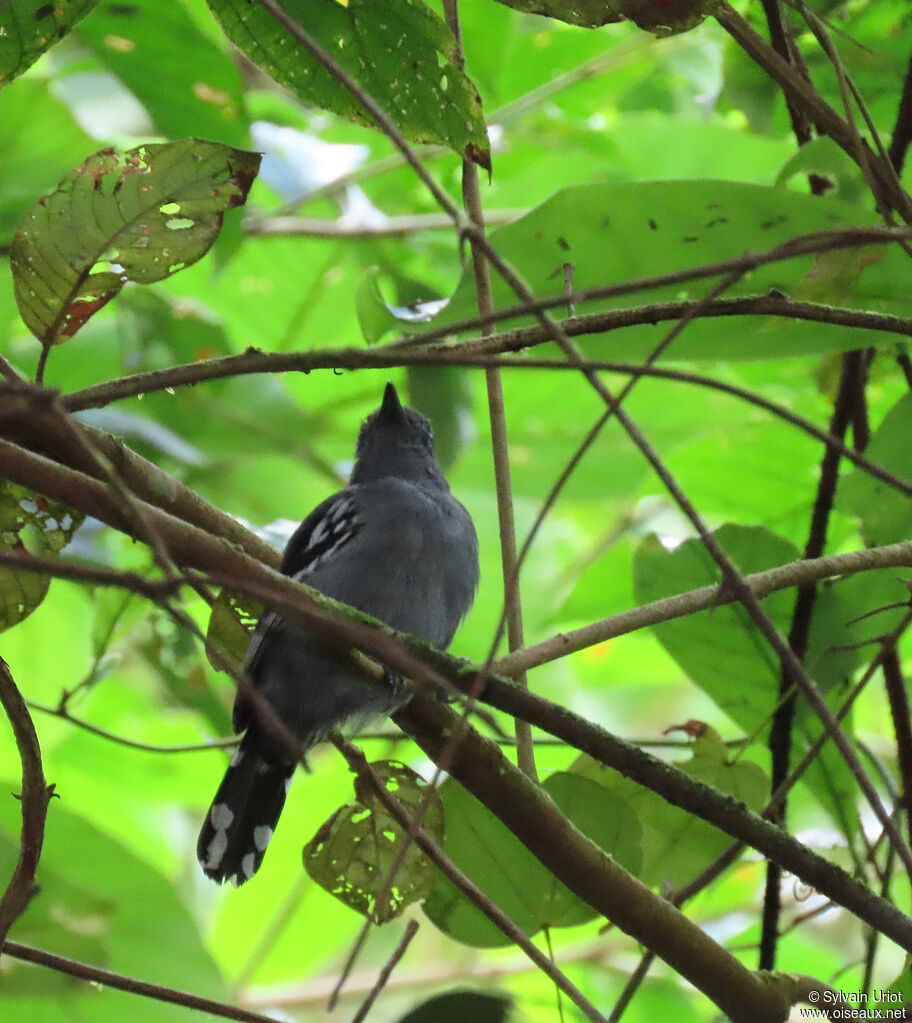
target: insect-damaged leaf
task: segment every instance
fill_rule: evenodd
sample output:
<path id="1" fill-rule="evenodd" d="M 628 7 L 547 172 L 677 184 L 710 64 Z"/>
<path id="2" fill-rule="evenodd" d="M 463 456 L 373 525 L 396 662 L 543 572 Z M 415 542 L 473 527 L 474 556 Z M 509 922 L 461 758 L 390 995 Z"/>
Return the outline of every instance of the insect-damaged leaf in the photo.
<path id="1" fill-rule="evenodd" d="M 68 33 L 76 23 L 95 6 L 96 0 L 56 0 L 52 3 L 45 0 L 7 0 L 0 4 L 0 87 L 24 72 L 44 53 Z"/>
<path id="2" fill-rule="evenodd" d="M 319 830 L 303 850 L 304 866 L 311 878 L 341 901 L 376 923 L 384 923 L 400 915 L 410 904 L 427 896 L 434 882 L 435 868 L 414 843 L 410 845 L 388 891 L 384 894 L 393 864 L 399 854 L 405 836 L 396 820 L 389 815 L 370 786 L 359 781 L 355 785 L 357 800 L 340 808 Z M 411 769 L 397 761 L 379 761 L 371 765 L 374 774 L 414 818 L 423 800 L 429 799 L 421 820 L 423 829 L 439 842 L 443 835 L 443 811 L 439 796 Z"/>
<path id="3" fill-rule="evenodd" d="M 263 607 L 249 598 L 241 597 L 223 589 L 213 604 L 206 636 L 206 654 L 211 665 L 217 670 L 241 671 L 254 627 Z"/>
<path id="4" fill-rule="evenodd" d="M 202 258 L 217 237 L 225 210 L 243 204 L 259 166 L 260 156 L 213 142 L 190 139 L 171 143 L 143 145 L 122 154 L 109 147 L 92 155 L 62 180 L 55 191 L 39 200 L 26 212 L 14 236 L 10 255 L 16 299 L 24 322 L 45 347 L 67 340 L 129 281 L 148 283 L 159 281 Z"/>
<path id="5" fill-rule="evenodd" d="M 479 93 L 465 73 L 455 64 L 456 42 L 446 24 L 421 0 L 350 0 L 346 6 L 332 0 L 282 0 L 281 7 L 373 98 L 407 138 L 414 141 L 441 143 L 488 169 L 491 161 Z M 260 5 L 240 0 L 206 0 L 230 39 L 255 63 L 304 102 L 331 111 L 351 121 L 376 127 L 374 119 L 356 98 L 291 33 Z"/>
<path id="6" fill-rule="evenodd" d="M 34 494 L 25 488 L 7 481 L 0 481 L 0 551 L 18 553 L 25 563 L 31 556 L 30 551 L 42 556 L 54 556 L 68 543 L 84 517 L 59 503 Z M 37 573 L 8 567 L 0 565 L 0 631 L 6 630 L 26 618 L 43 600 L 49 585 L 49 577 Z"/>

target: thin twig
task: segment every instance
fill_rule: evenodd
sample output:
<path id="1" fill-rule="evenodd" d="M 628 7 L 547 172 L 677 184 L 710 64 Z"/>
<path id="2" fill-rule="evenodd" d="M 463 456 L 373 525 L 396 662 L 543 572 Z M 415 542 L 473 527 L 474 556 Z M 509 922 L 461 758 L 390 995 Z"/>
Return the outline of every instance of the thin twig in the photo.
<path id="1" fill-rule="evenodd" d="M 200 996 L 194 993 L 142 980 L 88 964 L 44 950 L 7 940 L 2 947 L 2 951 L 16 959 L 42 966 L 105 987 L 123 991 L 161 1002 L 174 1004 L 208 1013 L 221 1018 L 235 1020 L 241 1023 L 276 1023 L 276 1018 Z"/>
<path id="2" fill-rule="evenodd" d="M 231 749 L 238 745 L 239 739 L 235 737 L 202 743 L 193 743 L 169 745 L 157 745 L 145 743 L 116 734 L 77 717 L 64 708 L 48 706 L 29 699 L 26 703 L 30 709 L 56 717 L 101 738 L 122 746 L 144 752 L 156 754 L 173 754 Z"/>
<path id="3" fill-rule="evenodd" d="M 448 215 L 435 213 L 390 217 L 377 224 L 350 224 L 332 220 L 286 216 L 268 216 L 244 224 L 247 233 L 253 236 L 338 238 L 369 238 L 402 237 L 425 231 L 453 230 L 453 220 Z M 527 213 L 527 209 L 492 210 L 486 215 L 489 222 L 495 224 L 511 223 Z"/>
<path id="4" fill-rule="evenodd" d="M 483 697 L 488 704 L 510 714 L 521 716 L 536 727 L 562 738 L 570 745 L 661 796 L 664 800 L 696 816 L 781 864 L 799 879 L 878 929 L 908 950 L 912 952 L 912 920 L 895 907 L 876 896 L 864 885 L 830 861 L 816 854 L 774 825 L 730 798 L 684 774 L 665 762 L 615 736 L 566 708 L 492 677 L 487 682 Z"/>
<path id="5" fill-rule="evenodd" d="M 859 138 L 847 123 L 799 73 L 772 48 L 726 0 L 720 0 L 713 12 L 720 24 L 757 64 L 784 89 L 792 101 L 821 132 L 829 135 L 854 161 Z M 895 172 L 861 142 L 873 176 L 873 186 L 880 202 L 898 211 L 906 222 L 912 221 L 912 203 L 906 193 L 895 185 Z"/>
<path id="6" fill-rule="evenodd" d="M 226 358 L 220 367 L 209 367 L 211 373 L 205 380 L 224 376 L 293 370 L 308 372 L 315 368 L 361 368 L 397 365 L 453 365 L 486 367 L 492 365 L 519 370 L 544 369 L 576 372 L 578 368 L 557 359 L 470 354 L 473 341 L 461 345 L 433 348 L 394 355 L 382 351 L 355 349 L 288 355 L 284 353 L 247 353 Z M 786 407 L 744 388 L 697 373 L 635 363 L 587 359 L 582 364 L 585 369 L 662 379 L 715 389 L 761 408 L 833 448 L 858 467 L 908 496 L 912 496 L 912 483 L 904 481 Z M 159 372 L 179 376 L 202 364 L 190 364 Z M 172 387 L 168 376 L 159 379 L 154 389 Z M 699 302 L 686 304 L 696 312 Z M 119 385 L 130 378 L 111 382 Z M 687 308 L 680 315 L 687 316 Z"/>
<path id="7" fill-rule="evenodd" d="M 74 392 L 60 399 L 69 412 L 99 407 L 122 398 L 249 372 L 308 371 L 319 368 L 382 367 L 400 365 L 406 360 L 401 351 L 450 337 L 483 325 L 481 317 L 473 317 L 418 333 L 381 349 L 302 353 L 276 353 L 268 356 L 253 347 L 241 355 L 219 358 L 128 376 Z M 748 272 L 775 262 L 828 251 L 901 241 L 912 238 L 912 230 L 878 227 L 803 234 L 763 252 L 743 254 L 726 260 L 644 278 L 574 292 L 570 297 L 578 307 L 592 301 L 733 273 Z M 912 337 L 912 318 L 796 301 L 776 294 L 725 300 L 705 305 L 701 315 L 755 315 L 790 317 Z M 680 317 L 696 302 L 673 302 L 605 312 L 561 322 L 566 334 L 573 336 Z M 546 330 L 540 327 L 509 332 L 510 345 L 503 344 L 504 334 L 495 335 L 485 344 L 493 351 L 517 350 L 552 339 Z M 567 305 L 568 296 L 561 294 L 492 312 L 489 322 L 499 322 Z M 467 351 L 479 351 L 476 341 Z"/>
<path id="8" fill-rule="evenodd" d="M 501 374 L 498 367 L 488 367 L 485 372 L 498 516 L 503 584 L 503 611 L 501 620 L 506 622 L 509 648 L 511 652 L 525 646 L 514 512 L 505 407 Z M 495 329 L 489 318 L 494 308 L 489 267 L 479 238 L 473 235 L 470 240 L 477 303 L 483 338 L 489 337 Z M 477 168 L 470 160 L 464 159 L 462 165 L 462 191 L 466 213 L 479 232 L 484 236 L 485 224 Z M 517 742 L 517 761 L 521 769 L 533 779 L 537 777 L 531 730 L 525 722 L 517 721 L 515 725 Z M 444 16 L 456 42 L 455 61 L 462 68 L 464 61 L 457 0 L 443 0 Z M 520 672 L 514 677 L 518 685 L 528 685 L 524 673 Z M 500 628 L 492 644 L 492 652 L 499 639 Z"/>
<path id="9" fill-rule="evenodd" d="M 352 1020 L 352 1023 L 362 1023 L 379 995 L 386 985 L 393 971 L 405 954 L 408 947 L 420 927 L 418 922 L 412 918 L 406 926 L 405 932 L 391 955 L 379 973 L 376 983 L 362 1003 Z"/>

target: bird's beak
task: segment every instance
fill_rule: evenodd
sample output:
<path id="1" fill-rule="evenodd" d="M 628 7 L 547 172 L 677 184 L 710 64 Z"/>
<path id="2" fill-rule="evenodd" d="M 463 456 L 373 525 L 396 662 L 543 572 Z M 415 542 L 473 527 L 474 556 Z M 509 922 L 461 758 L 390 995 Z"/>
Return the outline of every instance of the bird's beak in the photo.
<path id="1" fill-rule="evenodd" d="M 392 382 L 388 382 L 384 391 L 383 399 L 379 411 L 379 418 L 387 422 L 401 422 L 403 417 L 403 409 L 396 388 Z"/>

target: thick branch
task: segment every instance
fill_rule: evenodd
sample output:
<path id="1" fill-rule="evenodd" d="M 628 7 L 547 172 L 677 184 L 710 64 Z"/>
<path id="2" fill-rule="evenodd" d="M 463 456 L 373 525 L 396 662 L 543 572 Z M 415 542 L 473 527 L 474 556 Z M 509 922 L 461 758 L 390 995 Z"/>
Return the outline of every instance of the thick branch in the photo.
<path id="1" fill-rule="evenodd" d="M 547 794 L 502 755 L 497 745 L 466 726 L 456 747 L 447 740 L 460 725 L 458 715 L 430 696 L 420 693 L 394 718 L 435 762 L 447 750 L 447 771 L 497 816 L 560 881 L 627 934 L 642 942 L 703 992 L 736 1023 L 781 1023 L 787 1016 L 787 1006 L 779 996 L 685 916 L 624 869 L 564 817 Z"/>
<path id="2" fill-rule="evenodd" d="M 569 710 L 499 678 L 488 678 L 481 697 L 491 706 L 522 718 L 658 794 L 668 802 L 699 817 L 779 863 L 807 885 L 825 895 L 892 939 L 908 951 L 912 951 L 912 920 L 891 904 L 881 899 L 839 867 L 808 849 L 774 825 L 746 808 L 737 800 L 697 781 L 673 766 L 626 742 Z M 456 681 L 468 691 L 474 679 L 470 676 Z"/>
<path id="3" fill-rule="evenodd" d="M 13 387 L 5 394 L 0 415 L 0 435 L 97 479 L 104 479 L 97 462 L 87 451 L 96 452 L 108 463 L 125 489 L 153 505 L 235 545 L 256 559 L 274 564 L 278 564 L 278 556 L 272 548 L 235 519 L 204 500 L 192 490 L 109 434 L 70 419 L 71 431 L 61 430 L 60 408 L 52 391 Z"/>

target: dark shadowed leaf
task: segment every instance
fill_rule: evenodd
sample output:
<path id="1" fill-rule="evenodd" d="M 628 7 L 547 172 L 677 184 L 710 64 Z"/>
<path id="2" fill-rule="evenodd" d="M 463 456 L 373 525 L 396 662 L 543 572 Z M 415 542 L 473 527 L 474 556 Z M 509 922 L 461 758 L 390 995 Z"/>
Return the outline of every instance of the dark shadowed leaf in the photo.
<path id="1" fill-rule="evenodd" d="M 399 1019 L 398 1023 L 505 1023 L 512 1004 L 510 997 L 504 994 L 490 994 L 485 992 L 466 990 L 458 990 L 431 997 Z"/>
<path id="2" fill-rule="evenodd" d="M 95 6 L 96 0 L 8 0 L 0 5 L 0 87 L 24 72 L 45 52 L 62 38 Z"/>
<path id="3" fill-rule="evenodd" d="M 123 154 L 109 148 L 94 154 L 62 180 L 56 191 L 40 199 L 27 211 L 14 236 L 11 258 L 17 304 L 25 324 L 45 346 L 66 341 L 129 281 L 152 284 L 199 260 L 209 249 L 218 234 L 225 211 L 243 203 L 259 167 L 260 155 L 192 138 L 172 143 L 142 145 Z"/>
<path id="4" fill-rule="evenodd" d="M 479 94 L 470 80 L 453 62 L 455 42 L 445 23 L 421 0 L 352 0 L 345 7 L 334 0 L 284 0 L 282 7 L 368 92 L 408 139 L 445 144 L 484 166 L 489 166 L 488 143 Z M 304 102 L 331 111 L 357 123 L 375 126 L 372 116 L 266 9 L 242 0 L 206 0 L 231 40 L 255 63 Z"/>
<path id="5" fill-rule="evenodd" d="M 427 896 L 434 881 L 435 867 L 412 842 L 388 892 L 384 893 L 394 861 L 399 854 L 404 836 L 399 824 L 383 807 L 371 786 L 359 780 L 356 784 L 357 801 L 341 807 L 319 830 L 303 850 L 304 866 L 310 876 L 338 899 L 376 923 L 382 923 L 398 917 L 410 904 Z M 411 769 L 396 761 L 380 761 L 371 765 L 375 774 L 413 817 L 425 799 L 429 800 L 422 821 L 424 829 L 439 842 L 443 835 L 443 811 L 439 796 Z"/>

